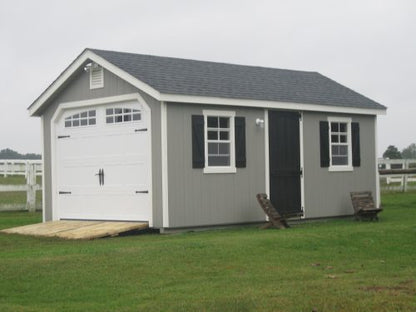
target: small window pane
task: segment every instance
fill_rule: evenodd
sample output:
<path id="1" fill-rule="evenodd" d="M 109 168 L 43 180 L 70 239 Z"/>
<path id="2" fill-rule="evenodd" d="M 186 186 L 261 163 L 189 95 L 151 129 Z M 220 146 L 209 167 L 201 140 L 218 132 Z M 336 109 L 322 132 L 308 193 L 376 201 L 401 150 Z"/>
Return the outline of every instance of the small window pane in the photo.
<path id="1" fill-rule="evenodd" d="M 340 132 L 347 132 L 347 127 L 346 123 L 340 123 Z"/>
<path id="2" fill-rule="evenodd" d="M 229 138 L 229 132 L 227 131 L 221 131 L 220 134 L 220 140 L 228 140 Z"/>
<path id="3" fill-rule="evenodd" d="M 340 142 L 345 143 L 347 142 L 347 136 L 345 135 L 340 135 Z"/>
<path id="4" fill-rule="evenodd" d="M 95 118 L 91 118 L 90 120 L 89 118 L 89 125 L 95 125 L 96 123 L 96 119 Z"/>
<path id="5" fill-rule="evenodd" d="M 207 126 L 210 128 L 217 128 L 218 126 L 218 117 L 207 117 Z"/>
<path id="6" fill-rule="evenodd" d="M 211 166 L 229 166 L 230 164 L 230 160 L 229 156 L 208 156 L 208 165 Z"/>
<path id="7" fill-rule="evenodd" d="M 114 112 L 115 111 L 111 108 L 107 109 L 106 110 L 106 115 L 112 115 Z"/>
<path id="8" fill-rule="evenodd" d="M 87 125 L 87 119 L 81 119 L 81 126 L 83 126 Z"/>
<path id="9" fill-rule="evenodd" d="M 96 111 L 94 110 L 88 112 L 89 117 L 95 117 L 96 115 Z"/>
<path id="10" fill-rule="evenodd" d="M 220 117 L 220 128 L 229 128 L 229 118 L 227 117 Z"/>
<path id="11" fill-rule="evenodd" d="M 86 118 L 87 116 L 87 112 L 83 112 L 80 114 L 81 118 Z"/>
<path id="12" fill-rule="evenodd" d="M 124 113 L 130 113 L 131 111 L 131 109 L 125 108 L 124 111 Z"/>
<path id="13" fill-rule="evenodd" d="M 331 125 L 331 132 L 338 132 L 339 130 L 339 124 L 334 122 L 332 122 Z"/>
<path id="14" fill-rule="evenodd" d="M 71 127 L 71 121 L 65 121 L 65 127 Z"/>
<path id="15" fill-rule="evenodd" d="M 134 114 L 133 115 L 133 120 L 140 120 L 141 119 L 141 115 L 137 113 L 136 113 Z"/>
<path id="16" fill-rule="evenodd" d="M 348 155 L 348 147 L 344 145 L 343 146 L 339 146 L 339 155 Z"/>
<path id="17" fill-rule="evenodd" d="M 130 121 L 131 121 L 131 115 L 124 115 L 124 120 L 125 122 Z"/>
<path id="18" fill-rule="evenodd" d="M 218 143 L 208 143 L 208 154 L 211 155 L 218 155 Z"/>
<path id="19" fill-rule="evenodd" d="M 222 155 L 229 155 L 229 143 L 220 143 L 219 146 L 219 154 Z"/>
<path id="20" fill-rule="evenodd" d="M 79 126 L 79 120 L 73 120 L 73 126 Z"/>
<path id="21" fill-rule="evenodd" d="M 71 117 L 74 119 L 79 119 L 79 114 L 76 114 Z"/>
<path id="22" fill-rule="evenodd" d="M 332 160 L 332 164 L 335 165 L 348 165 L 348 157 L 343 156 L 339 156 L 337 157 L 333 157 Z"/>
<path id="23" fill-rule="evenodd" d="M 114 119 L 115 117 L 115 122 L 118 123 L 122 122 L 123 120 L 123 116 L 115 116 Z"/>
<path id="24" fill-rule="evenodd" d="M 217 140 L 218 138 L 218 132 L 216 131 L 208 131 L 208 140 Z"/>
<path id="25" fill-rule="evenodd" d="M 333 145 L 331 149 L 332 151 L 332 155 L 337 155 L 335 156 L 339 155 L 339 146 L 337 145 Z"/>
<path id="26" fill-rule="evenodd" d="M 107 117 L 106 119 L 106 123 L 113 123 L 114 122 L 114 118 L 112 117 Z"/>
<path id="27" fill-rule="evenodd" d="M 115 113 L 116 114 L 122 114 L 122 109 L 120 108 L 116 108 L 114 109 Z"/>
<path id="28" fill-rule="evenodd" d="M 331 142 L 334 143 L 338 143 L 338 135 L 331 135 Z"/>

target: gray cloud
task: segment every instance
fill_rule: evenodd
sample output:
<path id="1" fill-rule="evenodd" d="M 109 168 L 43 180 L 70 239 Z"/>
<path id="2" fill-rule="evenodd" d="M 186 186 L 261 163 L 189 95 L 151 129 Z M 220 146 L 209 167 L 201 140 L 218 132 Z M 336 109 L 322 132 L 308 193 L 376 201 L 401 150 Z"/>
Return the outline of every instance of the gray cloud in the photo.
<path id="1" fill-rule="evenodd" d="M 89 47 L 150 54 L 293 69 L 317 71 L 389 107 L 387 116 L 380 117 L 378 125 L 379 145 L 379 155 L 390 143 L 402 148 L 416 141 L 414 93 L 416 64 L 414 58 L 416 54 L 416 26 L 414 20 L 416 5 L 415 1 L 261 1 L 163 1 L 159 0 L 147 1 L 0 1 L 1 72 L 0 95 L 0 148 L 10 147 L 23 152 L 40 152 L 40 121 L 36 118 L 29 118 L 26 109 L 34 100 L 84 48 Z"/>

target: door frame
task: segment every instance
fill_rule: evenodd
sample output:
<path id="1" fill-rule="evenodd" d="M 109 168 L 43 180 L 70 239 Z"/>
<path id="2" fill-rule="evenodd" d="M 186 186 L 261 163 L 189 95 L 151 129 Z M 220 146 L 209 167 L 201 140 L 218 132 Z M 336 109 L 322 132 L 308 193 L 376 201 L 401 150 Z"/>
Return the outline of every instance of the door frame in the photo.
<path id="1" fill-rule="evenodd" d="M 104 105 L 105 104 L 118 103 L 128 101 L 136 101 L 143 106 L 144 111 L 148 114 L 148 132 L 149 138 L 147 147 L 150 154 L 148 166 L 151 168 L 148 171 L 149 190 L 150 204 L 150 217 L 148 221 L 151 228 L 153 225 L 153 208 L 152 175 L 152 154 L 151 111 L 150 107 L 144 99 L 139 93 L 134 93 L 117 96 L 105 97 L 87 100 L 65 102 L 59 103 L 57 108 L 52 117 L 50 123 L 51 134 L 50 138 L 51 142 L 51 192 L 52 220 L 58 220 L 58 214 L 57 183 L 57 175 L 58 173 L 56 159 L 57 161 L 57 146 L 56 142 L 57 136 L 57 130 L 58 122 L 65 111 L 70 109 L 87 107 Z"/>
<path id="2" fill-rule="evenodd" d="M 304 140 L 303 131 L 304 111 L 292 111 L 300 113 L 299 127 L 300 161 L 300 169 L 302 173 L 300 177 L 301 199 L 301 209 L 303 213 L 301 219 L 306 218 L 305 201 L 305 189 L 304 184 L 305 178 L 304 155 Z M 265 155 L 265 191 L 269 199 L 270 197 L 270 168 L 269 145 L 269 109 L 264 109 L 264 133 Z M 266 215 L 266 221 L 268 218 Z"/>

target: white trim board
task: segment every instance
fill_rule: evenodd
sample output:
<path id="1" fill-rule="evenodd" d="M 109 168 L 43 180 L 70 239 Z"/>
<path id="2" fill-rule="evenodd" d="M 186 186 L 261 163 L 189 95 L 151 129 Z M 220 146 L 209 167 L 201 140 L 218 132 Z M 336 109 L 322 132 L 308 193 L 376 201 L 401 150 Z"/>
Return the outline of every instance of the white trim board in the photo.
<path id="1" fill-rule="evenodd" d="M 46 222 L 46 209 L 45 184 L 45 138 L 43 134 L 44 132 L 44 126 L 45 120 L 44 122 L 44 117 L 42 114 L 41 119 L 41 135 L 42 133 L 41 140 L 42 162 L 42 211 L 42 222 Z"/>
<path id="2" fill-rule="evenodd" d="M 217 97 L 198 96 L 169 94 L 160 93 L 159 91 L 109 62 L 100 56 L 87 49 L 81 53 L 47 89 L 38 97 L 28 109 L 31 116 L 40 116 L 40 110 L 43 106 L 61 87 L 75 72 L 81 68 L 86 61 L 93 61 L 107 70 L 159 101 L 170 102 L 192 103 L 197 104 L 238 106 L 249 107 L 256 107 L 274 109 L 284 109 L 300 111 L 313 111 L 373 115 L 382 115 L 386 114 L 386 109 L 369 109 L 339 106 L 335 105 L 325 105 L 272 101 L 241 99 L 236 99 Z"/>
<path id="3" fill-rule="evenodd" d="M 168 162 L 167 131 L 167 107 L 165 102 L 161 102 L 161 140 L 162 176 L 162 212 L 163 210 L 162 219 L 162 224 L 164 228 L 169 227 L 169 210 L 168 201 L 169 197 L 168 190 Z"/>

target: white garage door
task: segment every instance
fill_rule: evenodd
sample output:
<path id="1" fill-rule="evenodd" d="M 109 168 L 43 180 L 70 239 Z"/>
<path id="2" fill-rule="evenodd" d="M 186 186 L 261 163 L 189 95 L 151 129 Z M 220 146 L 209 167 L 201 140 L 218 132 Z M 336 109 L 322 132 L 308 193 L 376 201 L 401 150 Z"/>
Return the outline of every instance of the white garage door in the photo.
<path id="1" fill-rule="evenodd" d="M 150 221 L 152 216 L 151 205 L 151 179 L 149 115 L 138 102 L 125 102 L 114 104 L 74 109 L 65 111 L 57 124 L 56 151 L 57 207 L 56 211 L 58 219 L 128 220 Z"/>

